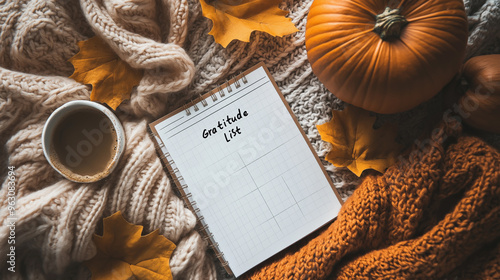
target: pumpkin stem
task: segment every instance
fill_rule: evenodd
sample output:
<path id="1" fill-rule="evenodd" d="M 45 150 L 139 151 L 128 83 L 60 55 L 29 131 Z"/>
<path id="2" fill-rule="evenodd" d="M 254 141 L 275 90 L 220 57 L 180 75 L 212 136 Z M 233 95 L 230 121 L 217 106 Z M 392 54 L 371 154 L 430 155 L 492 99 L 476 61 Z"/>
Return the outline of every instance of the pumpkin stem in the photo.
<path id="1" fill-rule="evenodd" d="M 393 37 L 399 38 L 402 29 L 408 22 L 404 16 L 400 15 L 400 9 L 392 9 L 387 6 L 384 12 L 376 16 L 376 21 L 375 26 L 373 31 L 378 34 L 382 40 L 386 40 Z"/>

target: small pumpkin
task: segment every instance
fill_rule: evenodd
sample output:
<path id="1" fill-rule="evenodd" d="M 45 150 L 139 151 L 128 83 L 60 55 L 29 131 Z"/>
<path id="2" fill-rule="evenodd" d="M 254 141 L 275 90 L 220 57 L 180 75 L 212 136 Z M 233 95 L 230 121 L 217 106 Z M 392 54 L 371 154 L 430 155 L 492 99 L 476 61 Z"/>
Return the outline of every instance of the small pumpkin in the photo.
<path id="1" fill-rule="evenodd" d="M 463 68 L 462 74 L 468 83 L 468 88 L 465 94 L 460 98 L 459 103 L 462 113 L 463 121 L 469 125 L 478 129 L 495 133 L 500 133 L 500 54 L 487 55 L 474 57 L 467 61 Z"/>
<path id="2" fill-rule="evenodd" d="M 458 71 L 464 59 L 468 30 L 463 0 L 315 0 L 311 6 L 307 20 L 305 37 L 308 57 L 313 71 L 324 85 L 341 100 L 370 111 L 387 114 L 401 112 L 412 108 L 436 95 L 453 77 Z"/>

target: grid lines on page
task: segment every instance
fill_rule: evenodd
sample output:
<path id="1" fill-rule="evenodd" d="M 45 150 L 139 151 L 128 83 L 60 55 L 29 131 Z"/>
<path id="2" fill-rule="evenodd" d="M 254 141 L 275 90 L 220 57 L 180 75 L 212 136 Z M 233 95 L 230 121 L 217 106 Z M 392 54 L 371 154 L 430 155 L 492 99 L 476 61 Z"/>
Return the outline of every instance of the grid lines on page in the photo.
<path id="1" fill-rule="evenodd" d="M 335 216 L 338 207 L 330 202 L 337 199 L 304 138 L 264 70 L 251 72 L 247 77 L 249 83 L 218 101 L 209 103 L 206 109 L 192 115 L 189 119 L 183 118 L 183 126 L 170 125 L 159 133 L 161 138 L 175 162 L 202 214 L 236 276 L 283 249 L 325 223 Z M 210 136 L 204 133 L 210 130 Z"/>

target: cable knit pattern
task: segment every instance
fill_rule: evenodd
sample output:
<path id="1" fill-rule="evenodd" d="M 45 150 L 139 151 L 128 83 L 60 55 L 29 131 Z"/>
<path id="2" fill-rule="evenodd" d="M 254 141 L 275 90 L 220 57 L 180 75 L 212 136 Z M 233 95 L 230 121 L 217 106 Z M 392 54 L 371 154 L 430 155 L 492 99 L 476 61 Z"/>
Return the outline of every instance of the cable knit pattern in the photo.
<path id="1" fill-rule="evenodd" d="M 198 0 L 7 0 L 0 3 L 0 140 L 4 148 L 0 150 L 1 170 L 6 170 L 7 165 L 15 166 L 17 179 L 16 268 L 24 273 L 0 272 L 0 279 L 88 279 L 90 273 L 79 262 L 90 258 L 96 253 L 91 238 L 102 218 L 120 210 L 130 222 L 143 225 L 146 233 L 159 227 L 161 233 L 178 245 L 170 264 L 175 279 L 211 279 L 227 277 L 195 229 L 195 218 L 173 191 L 173 184 L 163 170 L 146 130 L 147 123 L 175 109 L 194 97 L 207 92 L 260 61 L 265 62 L 317 152 L 323 157 L 330 147 L 321 141 L 315 125 L 329 120 L 332 109 L 342 109 L 343 103 L 328 92 L 311 71 L 304 44 L 305 23 L 312 0 L 284 0 L 281 5 L 300 31 L 279 39 L 260 32 L 253 32 L 249 43 L 234 41 L 224 50 L 208 33 L 212 25 L 211 21 L 203 17 Z M 133 67 L 144 70 L 144 76 L 139 85 L 117 111 L 126 133 L 126 148 L 117 168 L 112 175 L 99 183 L 79 184 L 65 180 L 54 171 L 44 158 L 41 146 L 42 128 L 50 113 L 69 100 L 89 99 L 90 87 L 67 78 L 74 69 L 67 60 L 79 51 L 77 42 L 95 35 L 102 37 L 118 55 Z M 379 248 L 383 245 L 399 247 L 403 258 L 414 244 L 395 242 L 425 233 L 418 222 L 432 217 L 421 205 L 435 205 L 424 192 L 447 196 L 434 183 L 416 193 L 404 189 L 389 191 L 382 182 L 368 186 L 366 182 L 352 201 L 379 200 L 380 204 L 372 203 L 367 213 L 374 217 L 323 244 L 317 243 L 315 254 L 326 252 L 334 258 L 316 262 L 305 262 L 307 255 L 292 255 L 286 260 L 295 268 L 277 275 L 284 267 L 280 261 L 255 274 L 294 277 L 305 271 L 314 271 L 318 277 L 330 272 L 340 256 L 355 250 L 348 246 L 335 248 L 329 247 L 341 237 L 360 248 Z M 500 14 L 497 0 L 464 0 L 471 27 L 467 56 L 500 52 L 499 29 Z M 412 110 L 396 115 L 378 115 L 377 126 L 391 120 L 398 122 L 401 141 L 408 143 L 429 126 L 428 115 L 440 106 L 439 96 Z M 361 181 L 345 168 L 337 168 L 324 161 L 331 177 L 345 200 Z M 365 260 L 387 258 L 391 255 L 376 253 L 358 258 L 354 254 L 334 271 L 339 276 L 354 275 L 350 268 L 366 265 L 366 272 L 378 271 L 384 267 L 372 267 Z M 484 275 L 494 268 L 491 255 L 499 252 L 498 246 L 493 246 L 482 258 L 455 259 L 475 268 L 481 263 Z M 375 227 L 375 223 L 391 213 L 397 226 L 384 225 Z M 413 185 L 421 184 L 424 178 L 443 176 L 445 168 L 416 179 Z M 6 200 L 0 200 L 0 223 L 6 224 Z M 341 215 L 365 215 L 359 208 L 349 206 Z M 0 244 L 6 244 L 9 231 L 4 225 L 0 230 Z M 0 246 L 0 262 L 5 266 L 7 246 Z M 380 236 L 382 229 L 387 230 L 387 240 L 368 240 L 372 236 Z M 0 197 L 6 197 L 8 180 L 3 180 Z M 467 140 L 469 144 L 484 147 L 475 140 Z M 401 203 L 387 197 L 402 198 Z M 463 223 L 457 217 L 449 221 Z M 434 236 L 421 235 L 434 241 Z M 407 218 L 405 210 L 413 213 Z"/>
<path id="2" fill-rule="evenodd" d="M 157 24 L 151 24 L 151 16 L 155 15 L 156 5 L 154 0 L 135 1 L 124 1 L 110 2 L 105 6 L 96 0 L 81 0 L 82 10 L 95 33 L 103 38 L 119 56 L 133 67 L 145 69 L 144 75 L 137 88 L 133 93 L 134 97 L 127 110 L 136 115 L 148 115 L 159 116 L 166 108 L 160 104 L 167 104 L 168 97 L 165 93 L 175 92 L 181 90 L 189 84 L 194 74 L 194 66 L 192 61 L 181 46 L 172 42 L 160 42 L 153 40 L 161 37 Z M 186 27 L 187 5 L 182 9 L 177 9 L 172 12 L 170 19 L 175 20 L 170 25 L 175 33 L 182 36 L 177 41 L 182 44 L 184 32 L 179 32 L 179 23 Z M 120 27 L 120 25 L 127 25 L 137 26 L 137 28 L 128 28 L 136 32 L 143 31 L 145 36 L 156 31 L 156 33 L 149 35 L 154 37 L 149 38 Z M 178 15 L 182 11 L 183 17 Z"/>
<path id="3" fill-rule="evenodd" d="M 206 254 L 206 245 L 194 228 L 196 223 L 195 217 L 175 194 L 158 158 L 146 128 L 150 119 L 140 118 L 145 114 L 156 117 L 164 113 L 168 93 L 178 91 L 189 84 L 194 74 L 194 64 L 180 44 L 185 40 L 187 25 L 187 2 L 165 1 L 160 5 L 172 15 L 163 19 L 175 21 L 170 24 L 156 20 L 156 1 L 120 1 L 101 3 L 90 1 L 82 1 L 80 10 L 78 2 L 68 3 L 61 1 L 12 1 L 1 7 L 2 38 L 0 78 L 0 129 L 8 158 L 8 165 L 16 166 L 18 220 L 16 224 L 17 274 L 2 269 L 2 279 L 24 279 L 23 274 L 30 273 L 29 279 L 54 279 L 54 275 L 60 275 L 64 279 L 75 277 L 85 279 L 89 272 L 72 264 L 91 258 L 95 253 L 92 236 L 101 218 L 121 210 L 130 222 L 143 225 L 146 233 L 159 227 L 161 233 L 178 245 L 171 259 L 172 271 L 176 279 L 215 279 L 216 274 L 212 257 Z M 116 170 L 108 179 L 92 184 L 77 184 L 61 178 L 48 164 L 44 157 L 41 145 L 42 128 L 50 113 L 70 100 L 89 99 L 90 87 L 64 77 L 71 75 L 72 67 L 66 60 L 78 51 L 77 42 L 89 37 L 89 30 L 93 30 L 109 42 L 121 57 L 137 68 L 145 69 L 146 73 L 131 100 L 118 115 L 124 127 L 127 141 L 125 151 Z M 5 225 L 7 214 L 7 200 L 0 200 L 0 221 Z M 0 230 L 0 242 L 6 244 L 10 228 L 3 226 Z M 168 41 L 163 42 L 160 27 L 171 26 Z M 0 246 L 1 260 L 5 264 L 8 246 Z M 7 196 L 7 180 L 0 191 L 2 198 Z M 87 29 L 75 26 L 88 25 Z"/>

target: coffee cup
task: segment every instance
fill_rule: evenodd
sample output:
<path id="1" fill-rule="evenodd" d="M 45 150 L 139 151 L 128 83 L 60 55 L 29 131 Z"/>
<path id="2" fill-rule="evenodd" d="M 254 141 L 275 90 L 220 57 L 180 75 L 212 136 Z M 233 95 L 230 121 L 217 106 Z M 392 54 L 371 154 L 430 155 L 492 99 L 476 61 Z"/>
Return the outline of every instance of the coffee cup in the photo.
<path id="1" fill-rule="evenodd" d="M 74 182 L 89 183 L 98 181 L 108 176 L 116 167 L 125 147 L 125 133 L 119 120 L 113 112 L 104 106 L 92 101 L 77 100 L 66 103 L 54 111 L 49 117 L 43 129 L 42 138 L 42 144 L 44 155 L 51 166 L 61 175 Z"/>

